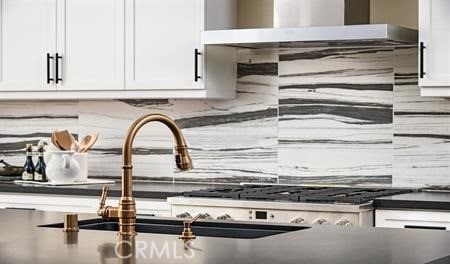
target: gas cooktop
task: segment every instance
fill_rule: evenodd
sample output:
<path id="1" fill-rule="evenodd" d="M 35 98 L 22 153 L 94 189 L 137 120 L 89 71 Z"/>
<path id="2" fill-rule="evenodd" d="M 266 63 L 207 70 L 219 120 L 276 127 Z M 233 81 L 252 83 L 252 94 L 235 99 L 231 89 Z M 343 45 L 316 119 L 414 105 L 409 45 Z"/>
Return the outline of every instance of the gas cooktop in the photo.
<path id="1" fill-rule="evenodd" d="M 183 197 L 225 198 L 226 199 L 247 200 L 270 201 L 303 202 L 301 203 L 322 203 L 357 204 L 361 204 L 369 202 L 376 198 L 412 192 L 414 190 L 402 189 L 378 188 L 354 188 L 332 187 L 289 186 L 281 185 L 244 185 L 240 186 L 231 186 L 203 189 L 184 192 Z"/>

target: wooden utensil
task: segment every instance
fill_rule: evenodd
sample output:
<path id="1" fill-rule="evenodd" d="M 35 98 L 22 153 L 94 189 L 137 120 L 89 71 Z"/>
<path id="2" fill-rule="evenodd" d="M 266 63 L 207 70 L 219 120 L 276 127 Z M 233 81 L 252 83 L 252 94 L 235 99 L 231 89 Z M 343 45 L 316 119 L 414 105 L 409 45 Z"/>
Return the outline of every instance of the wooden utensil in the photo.
<path id="1" fill-rule="evenodd" d="M 80 151 L 79 150 L 79 144 L 78 142 L 72 134 L 70 134 L 73 142 L 73 146 L 72 144 L 71 149 L 72 150 L 76 152 Z"/>
<path id="2" fill-rule="evenodd" d="M 58 144 L 55 133 L 57 131 L 53 131 L 52 133 L 51 140 L 52 144 L 57 148 L 61 150 L 63 150 L 63 148 Z"/>
<path id="3" fill-rule="evenodd" d="M 98 138 L 99 134 L 97 133 L 93 133 L 85 136 L 79 143 L 79 148 L 78 152 L 83 153 L 87 152 L 88 150 L 92 148 L 92 147 L 96 142 Z"/>
<path id="4" fill-rule="evenodd" d="M 56 140 L 57 144 L 59 145 L 62 150 L 72 150 L 73 148 L 74 143 L 72 135 L 70 134 L 68 130 L 64 130 L 62 131 L 55 131 L 54 133 Z"/>

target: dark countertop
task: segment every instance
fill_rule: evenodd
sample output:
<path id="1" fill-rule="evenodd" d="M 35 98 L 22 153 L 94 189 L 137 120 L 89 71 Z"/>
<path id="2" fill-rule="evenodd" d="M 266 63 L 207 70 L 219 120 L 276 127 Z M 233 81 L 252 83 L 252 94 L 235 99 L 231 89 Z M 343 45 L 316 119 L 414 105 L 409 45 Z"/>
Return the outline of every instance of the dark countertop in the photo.
<path id="1" fill-rule="evenodd" d="M 386 208 L 409 209 L 439 210 L 450 210 L 450 192 L 430 192 L 420 192 L 410 193 L 378 198 L 374 200 L 374 206 L 378 208 Z"/>
<path id="2" fill-rule="evenodd" d="M 185 191 L 192 191 L 190 190 L 222 186 L 217 184 L 206 184 L 159 182 L 135 181 L 133 184 L 133 193 L 136 198 L 165 199 L 171 196 L 179 196 Z M 0 192 L 25 193 L 46 194 L 71 195 L 100 196 L 102 187 L 104 185 L 89 185 L 67 186 L 45 186 L 25 184 L 16 184 L 12 182 L 0 182 Z M 114 197 L 120 197 L 121 193 L 121 185 L 120 181 L 116 181 L 116 184 L 110 185 L 109 196 Z"/>
<path id="3" fill-rule="evenodd" d="M 37 225 L 61 222 L 63 218 L 63 213 L 16 210 L 0 210 L 0 249 L 1 263 L 7 264 L 26 263 L 66 263 L 201 263 L 227 264 L 232 263 L 303 263 L 313 264 L 317 263 L 350 264 L 354 263 L 375 264 L 421 264 L 448 257 L 450 253 L 450 232 L 434 230 L 421 230 L 399 229 L 317 226 L 307 229 L 273 236 L 254 239 L 242 239 L 199 237 L 189 246 L 195 251 L 188 251 L 184 257 L 183 242 L 175 235 L 149 234 L 140 233 L 135 239 L 135 247 L 142 250 L 132 259 L 118 259 L 115 253 L 115 247 L 128 242 L 118 243 L 120 238 L 114 231 L 79 230 L 80 232 L 70 235 L 61 231 L 61 229 L 36 227 Z M 95 215 L 80 215 L 79 219 L 95 218 Z M 159 258 L 156 250 L 160 253 Z"/>

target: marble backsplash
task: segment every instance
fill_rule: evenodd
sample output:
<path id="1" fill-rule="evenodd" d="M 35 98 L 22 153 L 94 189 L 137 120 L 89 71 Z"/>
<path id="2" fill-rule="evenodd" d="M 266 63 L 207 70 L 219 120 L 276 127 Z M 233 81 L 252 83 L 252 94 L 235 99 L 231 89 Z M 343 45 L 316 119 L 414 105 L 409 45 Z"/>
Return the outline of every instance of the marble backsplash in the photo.
<path id="1" fill-rule="evenodd" d="M 173 140 L 167 127 L 157 123 L 147 124 L 136 137 L 134 155 L 134 174 L 136 178 L 166 181 L 215 182 L 311 183 L 416 186 L 428 184 L 450 184 L 450 101 L 446 99 L 420 97 L 417 82 L 417 48 L 330 48 L 315 49 L 239 51 L 237 97 L 232 100 L 171 100 L 59 101 L 32 102 L 26 101 L 0 102 L 0 158 L 16 164 L 24 163 L 23 148 L 26 143 L 35 143 L 39 138 L 46 137 L 55 129 L 68 129 L 76 135 L 83 136 L 90 132 L 100 132 L 100 137 L 89 157 L 89 172 L 92 177 L 120 178 L 122 140 L 128 127 L 140 115 L 155 112 L 163 113 L 173 117 L 182 128 L 190 147 L 195 169 L 189 172 L 175 173 L 172 155 Z"/>

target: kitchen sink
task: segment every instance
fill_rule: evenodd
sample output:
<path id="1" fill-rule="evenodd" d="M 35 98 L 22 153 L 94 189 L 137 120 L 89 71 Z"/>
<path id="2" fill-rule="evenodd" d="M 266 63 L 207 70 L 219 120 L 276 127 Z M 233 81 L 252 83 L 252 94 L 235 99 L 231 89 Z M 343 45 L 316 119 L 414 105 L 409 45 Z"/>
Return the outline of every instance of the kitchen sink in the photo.
<path id="1" fill-rule="evenodd" d="M 210 221 L 200 221 L 192 224 L 191 228 L 196 236 L 229 238 L 252 239 L 276 235 L 294 231 L 308 229 L 309 227 L 286 225 L 277 225 L 260 223 L 256 224 Z M 180 235 L 183 229 L 183 220 L 165 219 L 136 219 L 136 232 L 141 233 L 167 234 L 174 235 Z M 118 223 L 114 221 L 110 221 L 99 219 L 79 220 L 79 228 L 89 230 L 118 231 L 119 227 Z M 41 225 L 38 227 L 59 228 L 63 228 L 64 223 L 54 223 L 56 224 Z"/>

